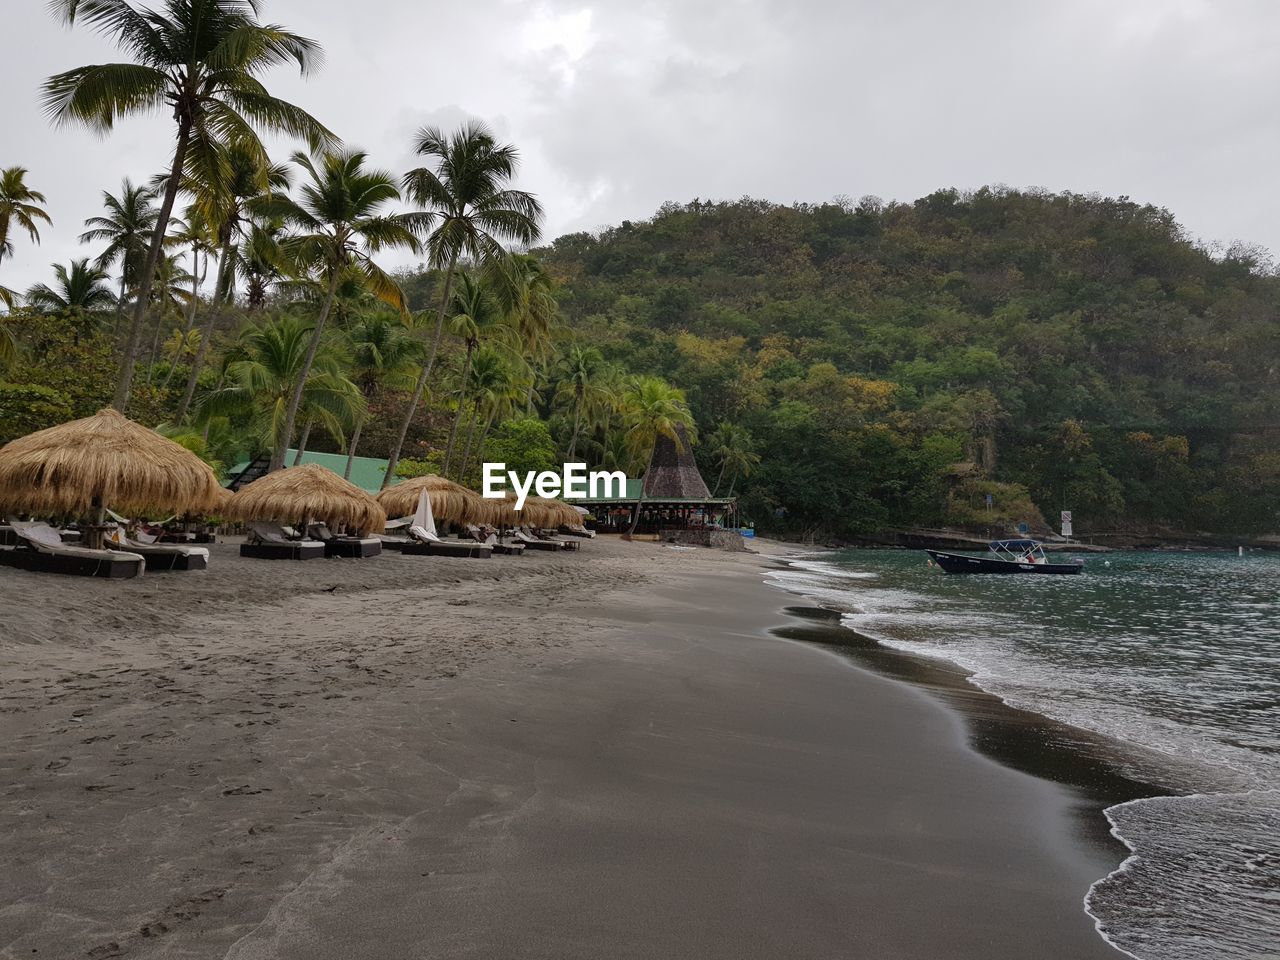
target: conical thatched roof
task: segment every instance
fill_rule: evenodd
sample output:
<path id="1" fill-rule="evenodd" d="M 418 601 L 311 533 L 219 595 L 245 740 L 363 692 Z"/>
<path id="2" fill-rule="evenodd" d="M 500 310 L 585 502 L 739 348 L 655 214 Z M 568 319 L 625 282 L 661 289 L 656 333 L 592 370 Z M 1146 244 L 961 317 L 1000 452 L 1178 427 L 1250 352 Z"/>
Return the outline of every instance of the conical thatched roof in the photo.
<path id="1" fill-rule="evenodd" d="M 314 463 L 276 471 L 253 482 L 233 495 L 224 509 L 229 518 L 244 520 L 269 520 L 287 523 L 320 522 L 366 532 L 380 532 L 385 528 L 386 514 L 374 498 L 332 471 Z"/>
<path id="2" fill-rule="evenodd" d="M 220 504 L 221 488 L 211 468 L 186 448 L 108 407 L 91 417 L 65 423 L 21 437 L 0 448 L 0 509 L 11 512 L 88 516 L 101 506 L 126 514 L 171 513 L 198 514 L 208 512 Z"/>
<path id="3" fill-rule="evenodd" d="M 683 425 L 676 427 L 679 445 L 671 437 L 659 436 L 643 481 L 644 497 L 670 497 L 684 499 L 710 499 L 710 492 L 696 465 L 688 432 Z"/>
<path id="4" fill-rule="evenodd" d="M 464 524 L 485 523 L 490 513 L 489 502 L 473 491 L 437 475 L 427 475 L 414 478 L 384 489 L 377 494 L 376 499 L 389 517 L 411 516 L 416 510 L 420 494 L 424 490 L 428 491 L 434 519 Z"/>

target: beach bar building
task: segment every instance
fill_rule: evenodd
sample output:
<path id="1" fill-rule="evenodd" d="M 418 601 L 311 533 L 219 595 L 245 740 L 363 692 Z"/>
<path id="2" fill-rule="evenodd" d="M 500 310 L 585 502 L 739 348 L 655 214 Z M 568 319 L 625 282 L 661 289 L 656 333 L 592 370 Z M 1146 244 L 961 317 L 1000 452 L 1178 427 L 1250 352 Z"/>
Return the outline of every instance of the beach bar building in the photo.
<path id="1" fill-rule="evenodd" d="M 680 427 L 680 445 L 666 437 L 660 437 L 643 479 L 627 478 L 625 495 L 618 497 L 564 498 L 575 505 L 587 509 L 595 519 L 594 528 L 601 533 L 624 533 L 629 530 L 636 510 L 640 513 L 636 534 L 656 535 L 663 539 L 701 541 L 710 539 L 701 535 L 721 527 L 725 518 L 734 512 L 735 499 L 730 497 L 713 497 L 695 464 L 690 441 Z"/>

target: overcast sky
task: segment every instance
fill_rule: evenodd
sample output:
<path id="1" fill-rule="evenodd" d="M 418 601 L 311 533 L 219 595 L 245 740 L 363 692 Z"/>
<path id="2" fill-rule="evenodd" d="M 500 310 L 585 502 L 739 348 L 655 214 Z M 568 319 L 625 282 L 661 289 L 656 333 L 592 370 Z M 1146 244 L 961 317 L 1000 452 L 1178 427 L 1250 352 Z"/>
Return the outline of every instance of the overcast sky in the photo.
<path id="1" fill-rule="evenodd" d="M 263 0 L 264 17 L 318 40 L 328 52 L 324 70 L 306 82 L 282 69 L 267 77 L 269 89 L 306 107 L 339 135 L 397 173 L 413 165 L 409 147 L 414 130 L 426 122 L 450 126 L 468 117 L 482 118 L 523 151 L 520 185 L 539 194 L 548 213 L 547 236 L 651 216 L 661 202 L 753 196 L 786 203 L 868 195 L 909 201 L 945 185 L 967 188 L 996 183 L 1119 195 L 1167 206 L 1204 242 L 1253 241 L 1280 250 L 1275 183 L 1280 162 L 1280 5 L 1271 0 L 652 0 L 430 3 L 413 0 Z M 46 193 L 55 224 L 38 248 L 16 236 L 17 257 L 0 265 L 0 284 L 20 289 L 49 274 L 48 263 L 86 255 L 75 240 L 85 218 L 98 212 L 100 191 L 117 188 L 122 175 L 144 179 L 166 165 L 171 133 L 164 117 L 126 120 L 109 139 L 49 126 L 38 107 L 37 88 L 47 75 L 82 64 L 120 59 L 105 40 L 79 28 L 69 32 L 51 20 L 43 0 L 5 0 L 6 56 L 0 59 L 0 166 L 25 165 L 31 186 Z"/>

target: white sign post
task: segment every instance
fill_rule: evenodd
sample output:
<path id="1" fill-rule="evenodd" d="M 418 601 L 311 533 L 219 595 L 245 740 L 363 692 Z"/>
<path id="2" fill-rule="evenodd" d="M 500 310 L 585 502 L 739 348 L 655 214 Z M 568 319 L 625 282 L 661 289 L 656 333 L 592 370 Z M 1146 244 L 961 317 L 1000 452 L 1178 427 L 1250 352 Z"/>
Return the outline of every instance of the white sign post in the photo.
<path id="1" fill-rule="evenodd" d="M 1061 535 L 1068 538 L 1073 535 L 1072 518 L 1072 512 L 1064 509 L 1061 513 Z"/>

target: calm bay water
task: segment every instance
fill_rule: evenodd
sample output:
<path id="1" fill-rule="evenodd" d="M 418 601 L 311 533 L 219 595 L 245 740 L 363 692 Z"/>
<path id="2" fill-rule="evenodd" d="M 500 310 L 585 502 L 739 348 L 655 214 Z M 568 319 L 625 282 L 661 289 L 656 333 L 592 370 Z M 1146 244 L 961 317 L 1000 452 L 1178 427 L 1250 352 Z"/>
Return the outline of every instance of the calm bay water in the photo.
<path id="1" fill-rule="evenodd" d="M 973 672 L 973 682 L 1011 704 L 1113 738 L 1118 759 L 1132 775 L 1182 795 L 1140 800 L 1108 810 L 1116 832 L 1135 852 L 1122 868 L 1093 886 L 1087 904 L 1102 933 L 1119 948 L 1145 960 L 1280 957 L 1280 554 L 1124 553 L 1089 557 L 1082 576 L 948 576 L 926 565 L 924 553 L 906 551 L 841 551 L 798 561 L 774 576 L 782 587 L 844 611 L 845 625 L 892 648 L 948 659 Z"/>

